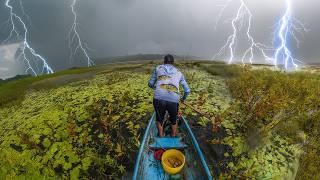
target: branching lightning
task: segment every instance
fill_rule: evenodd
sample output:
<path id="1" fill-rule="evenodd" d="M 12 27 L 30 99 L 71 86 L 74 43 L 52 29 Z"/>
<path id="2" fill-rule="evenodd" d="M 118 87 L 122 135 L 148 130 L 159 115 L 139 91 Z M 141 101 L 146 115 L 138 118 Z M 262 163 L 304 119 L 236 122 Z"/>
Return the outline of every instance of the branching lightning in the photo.
<path id="1" fill-rule="evenodd" d="M 287 4 L 286 12 L 278 23 L 278 27 L 274 34 L 276 35 L 275 40 L 280 41 L 280 45 L 267 46 L 267 45 L 260 43 L 255 40 L 251 34 L 252 28 L 252 20 L 253 16 L 250 10 L 244 1 L 245 0 L 240 0 L 240 5 L 237 11 L 236 16 L 232 18 L 231 22 L 232 28 L 232 34 L 228 36 L 226 42 L 218 52 L 218 53 L 214 55 L 212 59 L 215 59 L 227 53 L 231 55 L 229 57 L 227 61 L 229 64 L 234 63 L 235 59 L 235 54 L 239 52 L 237 52 L 237 45 L 240 41 L 239 38 L 244 36 L 249 44 L 249 45 L 244 51 L 241 56 L 241 62 L 244 64 L 248 62 L 252 64 L 255 56 L 260 56 L 264 58 L 267 63 L 271 63 L 277 67 L 280 65 L 284 64 L 284 68 L 286 69 L 290 68 L 291 63 L 295 68 L 299 67 L 297 62 L 301 62 L 293 57 L 288 45 L 291 36 L 297 43 L 298 48 L 300 42 L 294 32 L 298 32 L 302 34 L 307 31 L 305 27 L 301 22 L 296 19 L 292 18 L 291 9 L 291 0 L 286 0 L 286 6 Z M 225 9 L 226 9 L 233 0 L 228 0 L 226 4 L 222 6 L 221 10 L 218 16 L 218 22 L 219 22 Z M 273 46 L 277 46 L 276 48 Z"/>
<path id="2" fill-rule="evenodd" d="M 10 24 L 11 28 L 9 35 L 5 41 L 3 42 L 8 42 L 9 40 L 15 36 L 17 37 L 21 37 L 23 40 L 21 44 L 21 52 L 18 57 L 18 59 L 22 59 L 26 62 L 27 66 L 26 72 L 28 73 L 29 72 L 35 75 L 44 74 L 44 73 L 49 74 L 54 72 L 50 66 L 48 64 L 44 57 L 43 57 L 34 50 L 29 43 L 28 38 L 28 29 L 25 23 L 21 17 L 16 13 L 15 12 L 13 7 L 11 4 L 11 0 L 7 0 L 5 1 L 5 5 L 9 10 L 10 14 L 9 18 L 7 22 Z M 23 8 L 22 2 L 20 0 L 20 7 L 25 17 L 29 18 L 26 14 Z M 20 34 L 18 29 L 17 26 L 22 27 L 23 31 L 24 32 Z M 39 68 L 39 63 L 36 61 L 40 61 L 42 68 Z M 35 64 L 36 67 L 33 67 L 32 64 Z M 28 56 L 29 53 L 31 57 Z M 31 62 L 34 61 L 36 62 Z"/>
<path id="3" fill-rule="evenodd" d="M 232 34 L 228 37 L 226 42 L 218 52 L 218 53 L 214 55 L 212 59 L 216 59 L 216 58 L 220 57 L 228 51 L 229 51 L 230 56 L 228 59 L 228 63 L 230 64 L 234 62 L 236 50 L 236 46 L 239 40 L 238 41 L 239 36 L 240 36 L 244 35 L 249 43 L 249 45 L 243 53 L 241 58 L 241 62 L 244 64 L 249 61 L 252 65 L 254 56 L 254 52 L 257 52 L 265 58 L 265 60 L 270 61 L 271 59 L 272 58 L 268 57 L 267 52 L 272 51 L 273 51 L 273 48 L 265 45 L 261 43 L 256 42 L 251 33 L 252 18 L 252 14 L 250 10 L 244 1 L 245 0 L 240 0 L 240 5 L 237 11 L 237 15 L 233 18 L 231 22 L 232 26 Z M 226 8 L 232 1 L 233 0 L 229 0 L 223 7 L 222 5 L 222 9 L 219 14 L 218 18 L 220 19 L 222 15 L 223 12 Z M 242 29 L 245 28 L 244 30 Z"/>
<path id="4" fill-rule="evenodd" d="M 274 58 L 274 63 L 277 67 L 280 64 L 284 65 L 284 68 L 287 69 L 298 68 L 298 64 L 303 62 L 293 57 L 293 54 L 288 46 L 289 46 L 290 40 L 291 39 L 295 40 L 297 44 L 297 47 L 299 47 L 300 43 L 299 39 L 297 38 L 296 33 L 297 32 L 303 35 L 307 30 L 303 24 L 299 21 L 296 19 L 292 17 L 292 4 L 291 0 L 286 0 L 286 7 L 287 7 L 285 12 L 278 23 L 278 28 L 277 28 L 275 40 L 280 42 L 279 43 L 279 44 L 275 51 Z"/>
<path id="5" fill-rule="evenodd" d="M 77 2 L 77 0 L 73 0 L 73 1 L 70 7 L 71 7 L 72 12 L 74 19 L 73 18 L 73 23 L 71 29 L 69 33 L 69 38 L 68 36 L 69 42 L 69 47 L 71 51 L 70 55 L 70 59 L 72 59 L 75 54 L 79 51 L 83 52 L 82 53 L 86 58 L 88 67 L 94 65 L 94 63 L 88 54 L 87 50 L 88 48 L 85 42 L 84 44 L 78 32 L 78 30 L 77 13 L 75 9 L 75 6 Z M 75 45 L 75 48 L 72 46 Z"/>

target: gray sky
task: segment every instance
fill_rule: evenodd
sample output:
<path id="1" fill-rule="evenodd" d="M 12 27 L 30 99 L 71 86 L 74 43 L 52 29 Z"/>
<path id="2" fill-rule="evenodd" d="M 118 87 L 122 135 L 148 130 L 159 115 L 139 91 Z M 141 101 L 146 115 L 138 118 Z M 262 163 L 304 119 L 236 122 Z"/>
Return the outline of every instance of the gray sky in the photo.
<path id="1" fill-rule="evenodd" d="M 210 59 L 219 49 L 232 31 L 230 22 L 230 18 L 234 16 L 239 5 L 239 0 L 234 0 L 226 10 L 221 19 L 215 31 L 215 26 L 221 6 L 228 0 L 120 0 L 78 0 L 77 6 L 79 25 L 79 32 L 83 40 L 90 48 L 89 53 L 92 58 L 99 58 L 142 53 L 172 53 L 180 55 L 191 55 Z M 67 37 L 72 21 L 72 16 L 70 6 L 72 0 L 22 0 L 23 4 L 31 22 L 26 24 L 29 28 L 29 40 L 36 51 L 48 60 L 48 62 L 54 70 L 59 70 L 74 66 L 86 65 L 85 59 L 79 54 L 74 61 L 70 63 Z M 292 44 L 294 55 L 305 62 L 319 62 L 320 50 L 320 21 L 319 0 L 292 0 L 294 16 L 303 22 L 310 31 L 304 37 L 300 36 L 301 42 L 299 50 Z M 245 0 L 253 14 L 252 35 L 258 41 L 268 45 L 272 45 L 274 25 L 285 9 L 285 0 Z M 4 6 L 5 0 L 0 0 L 0 43 L 8 36 L 9 26 L 2 23 L 7 20 L 9 11 Z M 13 74 L 20 73 L 21 68 L 8 68 L 18 63 L 8 65 L 7 60 L 0 52 L 0 78 Z M 9 52 L 14 52 L 15 47 L 2 45 L 0 48 L 13 48 Z M 7 44 L 19 42 L 14 39 Z M 14 7 L 19 8 L 18 3 L 13 3 Z M 227 59 L 226 55 L 220 59 Z M 19 0 L 10 0 L 14 2 Z"/>

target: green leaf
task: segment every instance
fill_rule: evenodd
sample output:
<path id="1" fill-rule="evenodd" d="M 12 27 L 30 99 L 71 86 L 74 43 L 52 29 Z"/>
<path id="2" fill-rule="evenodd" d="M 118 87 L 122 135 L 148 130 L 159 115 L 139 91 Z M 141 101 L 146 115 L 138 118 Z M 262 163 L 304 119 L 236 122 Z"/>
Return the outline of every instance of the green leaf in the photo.
<path id="1" fill-rule="evenodd" d="M 90 166 L 92 162 L 91 158 L 89 157 L 85 157 L 87 158 L 82 159 L 81 164 L 82 162 L 82 168 L 83 170 L 87 170 Z"/>
<path id="2" fill-rule="evenodd" d="M 47 138 L 45 138 L 42 143 L 45 148 L 47 148 L 51 145 L 51 141 Z"/>
<path id="3" fill-rule="evenodd" d="M 121 165 L 120 164 L 119 169 L 120 173 L 122 174 L 126 172 L 125 167 Z"/>
<path id="4" fill-rule="evenodd" d="M 73 168 L 70 173 L 70 179 L 73 180 L 78 180 L 79 178 L 79 176 L 80 172 L 79 167 L 75 167 L 77 168 Z"/>
<path id="5" fill-rule="evenodd" d="M 104 136 L 101 132 L 98 136 L 98 138 L 102 139 Z"/>

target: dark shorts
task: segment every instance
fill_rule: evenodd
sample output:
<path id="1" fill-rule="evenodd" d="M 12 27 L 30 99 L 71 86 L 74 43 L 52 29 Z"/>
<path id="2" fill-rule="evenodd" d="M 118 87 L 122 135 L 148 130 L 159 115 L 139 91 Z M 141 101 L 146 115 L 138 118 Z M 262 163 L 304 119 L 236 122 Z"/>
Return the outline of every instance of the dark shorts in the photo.
<path id="1" fill-rule="evenodd" d="M 169 115 L 169 120 L 170 120 L 172 125 L 175 125 L 177 122 L 178 106 L 180 105 L 177 103 L 171 102 L 163 100 L 153 99 L 153 103 L 156 114 L 156 121 L 161 123 L 162 124 L 163 124 L 166 112 L 167 111 Z"/>

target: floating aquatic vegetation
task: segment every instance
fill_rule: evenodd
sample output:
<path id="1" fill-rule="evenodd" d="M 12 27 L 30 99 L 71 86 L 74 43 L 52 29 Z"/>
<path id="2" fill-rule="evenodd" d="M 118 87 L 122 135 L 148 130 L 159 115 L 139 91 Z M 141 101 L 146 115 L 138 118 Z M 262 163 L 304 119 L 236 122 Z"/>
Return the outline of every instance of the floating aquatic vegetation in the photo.
<path id="1" fill-rule="evenodd" d="M 99 73 L 90 80 L 82 80 L 51 89 L 27 92 L 21 103 L 0 108 L 0 179 L 12 179 L 16 178 L 35 179 L 40 179 L 44 177 L 55 178 L 117 178 L 127 173 L 133 164 L 136 153 L 140 145 L 139 141 L 153 110 L 152 103 L 153 92 L 146 86 L 152 69 L 133 70 L 129 65 L 118 72 L 107 71 Z M 237 69 L 231 72 L 225 72 L 227 68 L 222 64 L 206 66 L 198 63 L 185 65 L 180 65 L 191 88 L 191 93 L 187 100 L 188 103 L 204 112 L 211 117 L 220 116 L 222 128 L 225 133 L 225 138 L 215 139 L 211 120 L 207 119 L 187 108 L 183 108 L 183 113 L 192 124 L 195 133 L 204 137 L 198 137 L 200 145 L 211 146 L 222 146 L 228 148 L 218 166 L 222 170 L 221 179 L 240 178 L 265 179 L 294 178 L 319 179 L 319 130 L 315 127 L 320 127 L 319 98 L 319 77 L 315 75 L 301 74 L 285 74 L 278 72 L 262 70 L 256 71 Z M 207 159 L 213 156 L 211 149 L 203 149 Z M 210 134 L 204 133 L 204 129 L 209 130 Z M 143 68 L 140 65 L 134 68 Z"/>
<path id="2" fill-rule="evenodd" d="M 28 93 L 20 105 L 0 109 L 1 114 L 0 145 L 0 179 L 7 178 L 24 178 L 57 177 L 67 178 L 90 177 L 104 178 L 109 177 L 118 177 L 125 173 L 134 160 L 136 150 L 139 148 L 139 138 L 152 111 L 152 91 L 145 86 L 149 76 L 141 73 L 121 72 L 99 74 L 94 79 L 75 82 L 55 89 L 31 92 Z"/>

